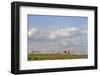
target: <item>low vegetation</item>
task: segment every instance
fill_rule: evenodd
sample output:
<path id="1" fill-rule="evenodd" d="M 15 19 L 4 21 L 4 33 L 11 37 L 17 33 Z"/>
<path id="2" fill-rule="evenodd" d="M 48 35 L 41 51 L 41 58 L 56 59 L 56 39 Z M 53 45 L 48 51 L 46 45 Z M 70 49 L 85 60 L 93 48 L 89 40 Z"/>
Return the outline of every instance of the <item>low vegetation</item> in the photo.
<path id="1" fill-rule="evenodd" d="M 64 54 L 35 54 L 31 53 L 33 54 L 28 54 L 28 61 L 39 60 L 51 60 L 64 59 L 81 59 L 88 58 L 88 56 L 86 55 L 74 55 L 68 54 L 70 55 Z"/>

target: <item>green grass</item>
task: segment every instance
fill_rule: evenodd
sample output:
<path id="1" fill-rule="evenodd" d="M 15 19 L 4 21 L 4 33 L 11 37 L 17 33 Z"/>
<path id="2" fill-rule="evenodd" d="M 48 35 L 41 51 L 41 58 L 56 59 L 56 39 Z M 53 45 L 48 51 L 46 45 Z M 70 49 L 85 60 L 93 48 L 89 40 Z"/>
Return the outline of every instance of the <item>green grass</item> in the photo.
<path id="1" fill-rule="evenodd" d="M 41 60 L 52 60 L 65 59 L 79 59 L 88 58 L 88 56 L 86 55 L 70 55 L 56 54 L 28 54 L 28 61 Z"/>

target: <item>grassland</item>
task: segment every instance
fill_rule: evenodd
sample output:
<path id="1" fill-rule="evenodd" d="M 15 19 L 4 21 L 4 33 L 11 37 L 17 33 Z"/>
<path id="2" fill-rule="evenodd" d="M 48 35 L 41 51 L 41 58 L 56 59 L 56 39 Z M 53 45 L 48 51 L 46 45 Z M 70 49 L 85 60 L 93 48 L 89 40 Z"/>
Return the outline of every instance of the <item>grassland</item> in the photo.
<path id="1" fill-rule="evenodd" d="M 88 58 L 88 56 L 86 55 L 72 55 L 58 54 L 28 54 L 28 61 L 41 60 L 52 60 L 65 59 L 81 59 Z"/>

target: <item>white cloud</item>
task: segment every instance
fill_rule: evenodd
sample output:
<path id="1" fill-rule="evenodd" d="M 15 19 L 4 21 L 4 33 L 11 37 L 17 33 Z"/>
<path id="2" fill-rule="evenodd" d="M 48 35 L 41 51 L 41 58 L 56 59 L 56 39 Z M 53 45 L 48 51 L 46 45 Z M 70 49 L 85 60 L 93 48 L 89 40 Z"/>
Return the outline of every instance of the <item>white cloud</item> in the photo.
<path id="1" fill-rule="evenodd" d="M 68 45 L 67 42 L 68 41 L 63 41 L 62 40 L 61 45 L 64 46 Z"/>
<path id="2" fill-rule="evenodd" d="M 82 32 L 81 30 L 81 33 L 86 34 L 87 32 L 87 30 L 83 30 Z"/>
<path id="3" fill-rule="evenodd" d="M 88 31 L 86 29 L 82 29 L 78 27 L 65 27 L 67 28 L 63 28 L 52 30 L 44 30 L 36 28 L 33 28 L 28 31 L 28 36 L 30 37 L 29 39 L 29 43 L 30 47 L 27 49 L 32 50 L 33 50 L 33 48 L 36 50 L 42 50 L 40 49 L 45 50 L 57 50 L 68 49 L 73 48 L 70 50 L 74 50 L 72 51 L 76 50 L 78 51 L 82 50 L 86 50 L 87 48 L 86 43 L 87 45 L 87 39 L 86 41 L 87 35 L 83 33 L 85 33 Z"/>
<path id="4" fill-rule="evenodd" d="M 49 39 L 53 39 L 62 38 L 68 37 L 74 34 L 76 34 L 74 33 L 80 30 L 79 28 L 71 27 L 69 28 L 65 28 L 59 29 L 55 31 L 50 32 L 49 37 Z"/>
<path id="5" fill-rule="evenodd" d="M 33 28 L 28 31 L 28 35 L 29 37 L 38 33 L 39 33 L 39 30 L 37 28 Z"/>
<path id="6" fill-rule="evenodd" d="M 74 37 L 78 35 L 79 37 L 81 33 L 82 34 L 83 34 L 87 32 L 87 31 L 81 29 L 76 27 L 65 27 L 67 28 L 62 28 L 54 30 L 48 31 L 43 30 L 35 28 L 30 29 L 28 32 L 28 37 L 35 41 L 37 40 L 38 42 L 38 40 L 41 41 L 39 40 L 44 41 L 50 41 L 51 43 L 51 40 L 55 40 L 59 41 L 57 40 L 61 41 L 65 39 L 73 38 Z M 67 44 L 63 43 L 61 44 L 65 45 Z"/>

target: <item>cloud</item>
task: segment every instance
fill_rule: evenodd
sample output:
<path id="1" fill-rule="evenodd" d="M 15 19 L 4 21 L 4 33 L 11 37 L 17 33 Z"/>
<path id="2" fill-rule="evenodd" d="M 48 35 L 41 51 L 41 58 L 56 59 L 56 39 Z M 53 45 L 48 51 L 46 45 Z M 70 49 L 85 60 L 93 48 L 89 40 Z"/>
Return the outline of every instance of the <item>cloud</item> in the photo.
<path id="1" fill-rule="evenodd" d="M 60 29 L 50 32 L 49 37 L 49 39 L 54 39 L 61 38 L 65 38 L 73 35 L 79 31 L 80 29 L 79 28 L 71 27 L 69 28 L 64 28 Z"/>
<path id="2" fill-rule="evenodd" d="M 87 34 L 84 34 L 88 32 L 86 31 L 88 30 L 77 27 L 66 27 L 64 28 L 57 29 L 51 30 L 44 30 L 36 28 L 33 28 L 28 31 L 28 36 L 29 40 L 28 38 L 29 42 L 28 40 L 29 45 L 28 50 L 34 50 L 32 49 L 36 50 L 40 50 L 42 49 L 49 50 L 57 50 L 68 49 L 72 49 L 73 51 L 75 50 L 79 51 L 83 50 L 87 50 Z"/>
<path id="3" fill-rule="evenodd" d="M 49 41 L 60 40 L 65 39 L 72 38 L 76 36 L 80 36 L 79 35 L 87 33 L 87 30 L 83 30 L 79 28 L 75 27 L 65 27 L 67 28 L 62 28 L 49 31 L 42 30 L 37 28 L 33 28 L 28 31 L 28 36 L 31 40 L 36 41 Z"/>
<path id="4" fill-rule="evenodd" d="M 86 34 L 87 32 L 87 30 L 82 30 L 81 32 L 82 34 Z"/>
<path id="5" fill-rule="evenodd" d="M 40 32 L 39 31 L 37 28 L 33 28 L 28 31 L 28 36 L 31 37 L 33 35 L 35 35 Z"/>
<path id="6" fill-rule="evenodd" d="M 30 42 L 44 42 L 48 41 L 48 31 L 43 30 L 36 28 L 33 27 L 32 29 L 28 30 L 28 38 Z"/>

